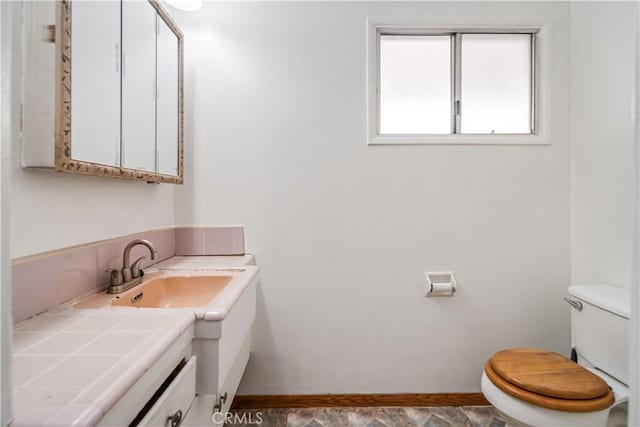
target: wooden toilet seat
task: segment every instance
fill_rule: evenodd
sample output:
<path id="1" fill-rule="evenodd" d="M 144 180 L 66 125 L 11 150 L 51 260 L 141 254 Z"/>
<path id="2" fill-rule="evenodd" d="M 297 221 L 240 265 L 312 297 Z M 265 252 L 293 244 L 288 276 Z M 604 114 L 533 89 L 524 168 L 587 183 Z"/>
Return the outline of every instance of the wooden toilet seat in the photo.
<path id="1" fill-rule="evenodd" d="M 609 408 L 614 402 L 614 395 L 604 380 L 576 363 L 559 354 L 541 350 L 524 348 L 503 350 L 495 354 L 485 365 L 485 371 L 488 378 L 502 391 L 525 402 L 544 408 L 570 412 L 592 412 Z"/>

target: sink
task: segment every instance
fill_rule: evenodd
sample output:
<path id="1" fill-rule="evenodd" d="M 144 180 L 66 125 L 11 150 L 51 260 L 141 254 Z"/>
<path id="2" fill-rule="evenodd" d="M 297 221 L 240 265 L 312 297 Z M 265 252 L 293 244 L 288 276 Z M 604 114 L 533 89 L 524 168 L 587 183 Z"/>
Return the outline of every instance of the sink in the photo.
<path id="1" fill-rule="evenodd" d="M 256 279 L 258 271 L 257 267 L 249 267 L 201 270 L 156 270 L 145 274 L 143 282 L 124 292 L 117 294 L 110 294 L 103 291 L 88 296 L 79 300 L 71 302 L 71 306 L 76 309 L 98 309 L 111 307 L 126 308 L 193 308 L 196 318 L 210 320 L 222 320 L 243 292 L 247 285 Z"/>
<path id="2" fill-rule="evenodd" d="M 155 278 L 141 284 L 119 296 L 111 302 L 111 306 L 120 306 L 154 308 L 170 308 L 199 307 L 208 305 L 233 279 L 234 275 L 200 275 L 196 276 L 171 276 Z"/>

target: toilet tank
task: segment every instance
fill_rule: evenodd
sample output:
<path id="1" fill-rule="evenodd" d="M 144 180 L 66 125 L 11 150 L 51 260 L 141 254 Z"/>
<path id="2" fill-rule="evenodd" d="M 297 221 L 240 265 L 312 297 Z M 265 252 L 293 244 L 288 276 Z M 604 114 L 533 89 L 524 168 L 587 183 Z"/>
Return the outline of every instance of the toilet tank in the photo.
<path id="1" fill-rule="evenodd" d="M 629 373 L 628 363 L 629 341 L 630 293 L 628 289 L 621 286 L 603 285 L 575 285 L 568 288 L 570 302 L 573 301 L 571 310 L 572 332 L 572 345 L 578 356 L 578 363 L 594 367 L 613 377 L 624 384 L 629 385 Z"/>

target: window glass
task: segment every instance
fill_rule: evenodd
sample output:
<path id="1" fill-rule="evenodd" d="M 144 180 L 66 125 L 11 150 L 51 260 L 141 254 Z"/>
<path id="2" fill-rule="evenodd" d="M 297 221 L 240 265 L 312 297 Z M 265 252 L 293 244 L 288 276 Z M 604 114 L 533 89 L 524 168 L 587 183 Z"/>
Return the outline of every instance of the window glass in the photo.
<path id="1" fill-rule="evenodd" d="M 452 130 L 451 103 L 451 36 L 382 35 L 380 39 L 380 91 L 379 96 L 380 134 L 449 134 Z"/>
<path id="2" fill-rule="evenodd" d="M 531 34 L 461 34 L 461 133 L 481 134 L 488 133 L 531 133 L 531 65 Z"/>

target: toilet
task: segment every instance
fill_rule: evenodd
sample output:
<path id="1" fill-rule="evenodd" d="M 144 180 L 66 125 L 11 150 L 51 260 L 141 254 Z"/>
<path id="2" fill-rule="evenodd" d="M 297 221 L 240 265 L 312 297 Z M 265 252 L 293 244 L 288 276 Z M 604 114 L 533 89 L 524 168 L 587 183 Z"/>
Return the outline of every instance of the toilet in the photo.
<path id="1" fill-rule="evenodd" d="M 571 359 L 554 352 L 530 348 L 516 348 L 503 350 L 496 353 L 486 362 L 481 381 L 482 392 L 490 403 L 501 413 L 508 426 L 597 426 L 601 427 L 624 425 L 624 406 L 629 397 L 628 378 L 628 325 L 630 314 L 630 299 L 628 289 L 613 285 L 575 285 L 568 288 L 569 297 L 564 299 L 571 305 Z"/>

